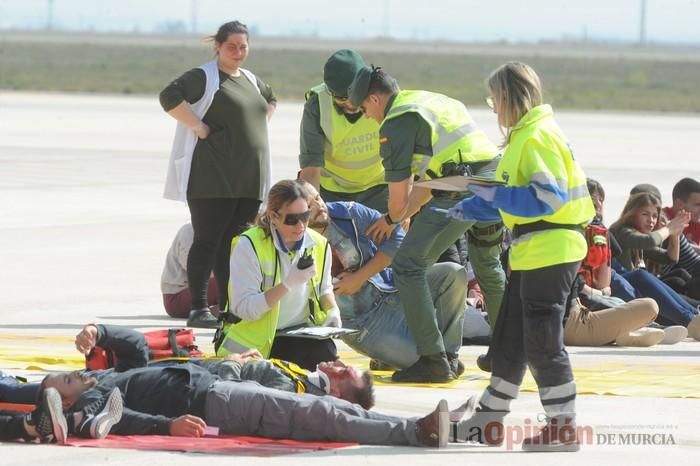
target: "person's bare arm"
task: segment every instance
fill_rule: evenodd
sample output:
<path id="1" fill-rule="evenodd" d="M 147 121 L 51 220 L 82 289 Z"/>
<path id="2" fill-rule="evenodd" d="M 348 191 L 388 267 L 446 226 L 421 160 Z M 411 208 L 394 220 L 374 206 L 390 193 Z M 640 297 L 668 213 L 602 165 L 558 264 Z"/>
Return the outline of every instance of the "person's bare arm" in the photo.
<path id="1" fill-rule="evenodd" d="M 210 130 L 208 126 L 202 121 L 199 118 L 193 111 L 189 103 L 184 101 L 167 112 L 171 116 L 195 132 L 198 138 L 205 139 L 209 134 Z"/>
<path id="2" fill-rule="evenodd" d="M 308 182 L 314 186 L 317 191 L 321 190 L 320 189 L 320 179 L 321 167 L 313 167 L 309 166 L 301 169 L 300 172 L 300 178 Z"/>
<path id="3" fill-rule="evenodd" d="M 407 211 L 405 215 L 404 220 L 411 217 L 417 213 L 422 207 L 424 205 L 432 199 L 432 194 L 430 189 L 422 188 L 415 188 L 414 186 L 409 197 Z"/>
<path id="4" fill-rule="evenodd" d="M 391 218 L 394 222 L 398 222 L 404 219 L 408 211 L 409 204 L 409 200 L 412 190 L 412 181 L 410 177 L 402 181 L 398 182 L 389 182 L 388 185 L 389 192 L 388 211 Z"/>
<path id="5" fill-rule="evenodd" d="M 371 260 L 355 272 L 342 272 L 336 276 L 338 281 L 334 283 L 334 291 L 338 294 L 352 295 L 358 291 L 370 277 L 380 272 L 390 265 L 392 260 L 389 256 L 379 250 Z"/>
<path id="6" fill-rule="evenodd" d="M 388 187 L 389 191 L 388 214 L 391 219 L 392 223 L 385 216 L 374 222 L 365 232 L 375 243 L 380 244 L 386 239 L 390 237 L 395 228 L 397 223 L 403 221 L 408 210 L 412 184 L 410 177 L 398 182 L 389 182 Z"/>
<path id="7" fill-rule="evenodd" d="M 207 426 L 204 420 L 198 416 L 190 415 L 183 415 L 172 420 L 169 429 L 170 436 L 199 437 L 203 437 Z"/>

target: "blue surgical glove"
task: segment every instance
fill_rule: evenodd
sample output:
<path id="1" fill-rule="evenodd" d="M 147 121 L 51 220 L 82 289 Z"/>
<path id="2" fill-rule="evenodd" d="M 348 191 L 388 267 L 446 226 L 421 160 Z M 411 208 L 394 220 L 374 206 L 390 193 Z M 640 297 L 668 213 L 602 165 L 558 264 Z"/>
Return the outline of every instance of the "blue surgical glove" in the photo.
<path id="1" fill-rule="evenodd" d="M 496 191 L 497 187 L 477 184 L 470 184 L 468 187 L 469 191 L 471 192 L 476 196 L 488 202 L 493 202 L 495 199 Z"/>
<path id="2" fill-rule="evenodd" d="M 445 215 L 450 218 L 461 221 L 465 220 L 464 213 L 462 205 L 462 201 L 457 202 L 452 208 L 450 208 L 446 211 Z"/>

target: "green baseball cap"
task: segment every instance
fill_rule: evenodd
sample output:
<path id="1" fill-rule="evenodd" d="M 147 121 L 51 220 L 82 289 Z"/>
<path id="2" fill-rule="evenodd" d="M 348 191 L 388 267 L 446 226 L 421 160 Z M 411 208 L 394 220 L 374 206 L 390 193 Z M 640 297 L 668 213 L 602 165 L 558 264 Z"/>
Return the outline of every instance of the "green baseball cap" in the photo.
<path id="1" fill-rule="evenodd" d="M 332 54 L 326 62 L 324 66 L 324 81 L 333 96 L 340 97 L 347 97 L 348 88 L 358 70 L 366 66 L 362 57 L 356 52 L 350 49 L 341 49 Z"/>
<path id="2" fill-rule="evenodd" d="M 365 66 L 356 72 L 355 76 L 347 91 L 350 102 L 354 107 L 359 107 L 367 96 L 374 67 Z"/>

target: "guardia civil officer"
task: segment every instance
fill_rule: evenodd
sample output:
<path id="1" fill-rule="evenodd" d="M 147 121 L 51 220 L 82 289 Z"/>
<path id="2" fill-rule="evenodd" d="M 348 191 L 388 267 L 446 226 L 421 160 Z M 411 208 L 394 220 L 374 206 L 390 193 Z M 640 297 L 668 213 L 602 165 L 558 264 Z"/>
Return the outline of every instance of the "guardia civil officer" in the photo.
<path id="1" fill-rule="evenodd" d="M 440 94 L 424 91 L 401 91 L 396 81 L 380 68 L 369 66 L 359 70 L 348 91 L 352 105 L 361 108 L 367 118 L 380 122 L 380 152 L 389 188 L 388 213 L 368 230 L 376 241 L 388 236 L 396 225 L 413 215 L 427 202 L 430 207 L 447 208 L 468 194 L 415 188 L 413 184 L 414 175 L 421 179 L 439 178 L 459 171 L 493 175 L 497 148 L 477 126 L 461 102 Z M 436 313 L 427 278 L 427 272 L 444 250 L 469 230 L 469 258 L 484 293 L 488 310 L 494 321 L 503 295 L 505 276 L 499 260 L 502 225 L 499 219 L 484 223 L 451 219 L 428 208 L 423 208 L 414 219 L 392 264 L 408 326 L 415 339 L 420 357 L 414 365 L 393 374 L 392 379 L 399 382 L 446 382 L 461 372 L 456 353 L 447 353 L 437 324 Z"/>
<path id="2" fill-rule="evenodd" d="M 301 168 L 300 177 L 312 184 L 326 201 L 355 201 L 382 212 L 386 212 L 388 193 L 379 151 L 378 122 L 363 118 L 357 107 L 352 105 L 347 96 L 347 90 L 356 72 L 366 64 L 358 53 L 349 49 L 341 49 L 332 54 L 324 65 L 324 82 L 313 87 L 307 92 L 301 127 L 299 163 Z"/>

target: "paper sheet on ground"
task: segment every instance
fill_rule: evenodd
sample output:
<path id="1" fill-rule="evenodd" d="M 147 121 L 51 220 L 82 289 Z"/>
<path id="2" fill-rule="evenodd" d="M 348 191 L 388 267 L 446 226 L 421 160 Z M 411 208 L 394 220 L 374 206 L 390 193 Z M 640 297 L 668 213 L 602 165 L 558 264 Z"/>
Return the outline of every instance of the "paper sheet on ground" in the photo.
<path id="1" fill-rule="evenodd" d="M 311 327 L 302 327 L 294 329 L 288 329 L 277 331 L 276 336 L 303 337 L 317 339 L 336 338 L 347 335 L 348 335 L 360 332 L 354 329 L 320 326 L 315 326 Z"/>

